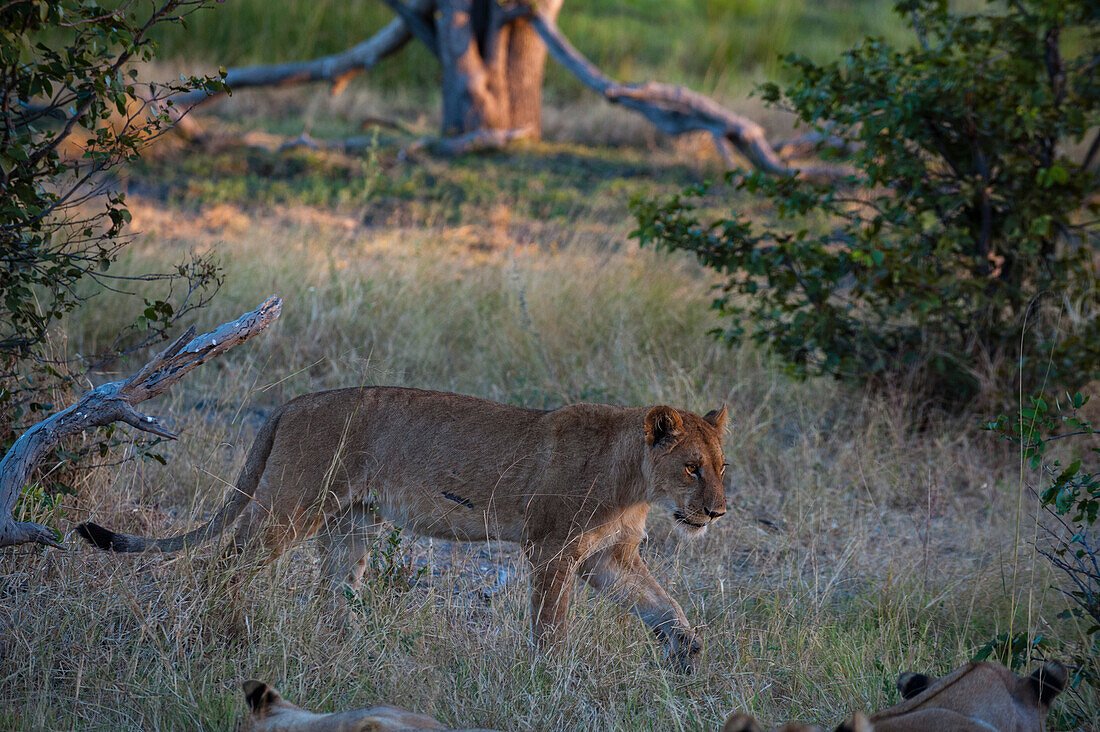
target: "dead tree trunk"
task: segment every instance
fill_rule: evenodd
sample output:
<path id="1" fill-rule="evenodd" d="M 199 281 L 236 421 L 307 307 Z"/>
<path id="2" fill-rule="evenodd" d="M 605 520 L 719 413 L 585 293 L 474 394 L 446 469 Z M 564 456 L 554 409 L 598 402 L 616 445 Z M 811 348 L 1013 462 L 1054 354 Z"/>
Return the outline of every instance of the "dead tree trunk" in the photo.
<path id="1" fill-rule="evenodd" d="M 545 45 L 527 19 L 503 7 L 495 0 L 439 0 L 436 24 L 440 61 L 443 72 L 443 134 L 447 136 L 464 135 L 481 131 L 523 130 L 527 138 L 538 139 L 541 133 L 542 86 L 547 54 Z M 556 18 L 563 0 L 551 0 L 542 4 L 540 11 L 550 18 Z"/>
<path id="2" fill-rule="evenodd" d="M 42 458 L 62 440 L 92 428 L 122 421 L 140 430 L 170 439 L 176 438 L 156 418 L 137 412 L 135 405 L 163 393 L 193 369 L 261 332 L 280 315 L 281 299 L 272 296 L 257 309 L 198 337 L 192 327 L 131 377 L 125 380 L 104 384 L 85 394 L 73 405 L 32 426 L 21 435 L 0 462 L 0 547 L 31 543 L 59 547 L 52 531 L 38 523 L 16 521 L 13 512 L 18 497 Z"/>
<path id="3" fill-rule="evenodd" d="M 443 144 L 431 147 L 450 153 L 493 147 L 521 138 L 540 138 L 543 76 L 548 53 L 572 74 L 607 100 L 643 115 L 659 129 L 671 136 L 693 131 L 707 132 L 731 168 L 738 163 L 731 155 L 735 149 L 756 168 L 778 175 L 798 174 L 809 177 L 835 178 L 846 173 L 842 166 L 793 164 L 792 160 L 807 146 L 793 146 L 779 153 L 768 143 L 762 126 L 727 109 L 711 99 L 683 87 L 658 83 L 622 84 L 607 77 L 570 43 L 555 23 L 564 0 L 517 0 L 511 3 L 498 0 L 382 0 L 399 16 L 373 37 L 344 53 L 299 63 L 231 69 L 226 79 L 230 87 L 285 84 L 317 80 L 330 81 L 336 94 L 351 75 L 369 67 L 415 38 L 426 45 L 442 66 Z M 205 100 L 199 92 L 172 100 L 184 110 Z"/>
<path id="4" fill-rule="evenodd" d="M 518 19 L 511 23 L 508 58 L 506 62 L 508 91 L 511 107 L 511 127 L 518 129 L 531 129 L 536 140 L 541 136 L 542 89 L 547 56 L 547 48 L 527 19 Z M 543 3 L 547 15 L 556 19 L 563 0 Z"/>

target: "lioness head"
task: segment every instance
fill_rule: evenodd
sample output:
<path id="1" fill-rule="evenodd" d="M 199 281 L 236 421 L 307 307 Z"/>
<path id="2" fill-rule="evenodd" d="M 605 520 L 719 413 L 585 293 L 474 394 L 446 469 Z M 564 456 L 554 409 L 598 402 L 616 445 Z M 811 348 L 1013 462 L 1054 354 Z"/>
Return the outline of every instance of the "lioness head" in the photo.
<path id="1" fill-rule="evenodd" d="M 317 714 L 301 708 L 283 699 L 275 688 L 261 681 L 249 680 L 242 684 L 250 713 L 238 722 L 237 732 L 410 732 L 414 730 L 429 730 L 442 731 L 446 729 L 444 725 L 433 718 L 390 705 L 381 705 L 330 714 Z"/>
<path id="2" fill-rule="evenodd" d="M 727 418 L 726 407 L 711 411 L 702 417 L 665 406 L 656 406 L 646 414 L 644 427 L 647 450 L 643 469 L 652 489 L 672 512 L 678 528 L 689 536 L 700 536 L 710 523 L 725 514 L 726 506 L 723 482 L 726 464 L 722 453 L 722 444 Z"/>
<path id="3" fill-rule="evenodd" d="M 1056 661 L 1050 661 L 1027 677 L 1020 677 L 1004 666 L 988 662 L 971 662 L 940 678 L 933 678 L 923 674 L 905 673 L 899 677 L 897 685 L 905 701 L 872 715 L 870 719 L 875 732 L 915 732 L 928 729 L 1009 729 L 1021 732 L 1042 732 L 1045 728 L 1045 719 L 1053 701 L 1064 689 L 1068 676 L 1066 668 Z M 841 732 L 854 728 L 843 726 L 837 729 Z"/>

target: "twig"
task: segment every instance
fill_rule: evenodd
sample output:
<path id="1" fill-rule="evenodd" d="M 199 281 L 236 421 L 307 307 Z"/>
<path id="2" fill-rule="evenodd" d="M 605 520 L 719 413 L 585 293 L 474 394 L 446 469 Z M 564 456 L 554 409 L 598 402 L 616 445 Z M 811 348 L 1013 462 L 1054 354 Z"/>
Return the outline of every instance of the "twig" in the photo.
<path id="1" fill-rule="evenodd" d="M 195 368 L 266 329 L 280 315 L 282 301 L 273 295 L 257 309 L 196 338 L 193 326 L 128 379 L 104 384 L 86 393 L 74 404 L 33 425 L 20 436 L 0 461 L 0 547 L 29 543 L 60 547 L 51 529 L 36 523 L 15 521 L 13 512 L 18 496 L 43 458 L 61 440 L 92 428 L 122 421 L 140 430 L 168 439 L 175 439 L 176 435 L 165 428 L 157 418 L 137 411 L 134 405 L 160 395 Z"/>

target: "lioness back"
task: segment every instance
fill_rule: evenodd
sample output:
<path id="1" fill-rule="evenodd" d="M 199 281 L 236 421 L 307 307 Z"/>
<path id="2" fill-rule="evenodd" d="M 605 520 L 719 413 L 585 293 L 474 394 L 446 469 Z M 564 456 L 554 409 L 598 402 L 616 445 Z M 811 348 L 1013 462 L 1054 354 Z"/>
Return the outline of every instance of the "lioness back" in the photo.
<path id="1" fill-rule="evenodd" d="M 547 412 L 507 405 L 463 395 L 396 387 L 366 387 L 313 393 L 294 399 L 284 407 L 269 459 L 256 495 L 258 502 L 270 497 L 281 509 L 274 514 L 293 512 L 291 504 L 315 505 L 320 501 L 328 513 L 342 505 L 360 504 L 374 508 L 389 521 L 427 535 L 466 540 L 491 538 L 521 540 L 511 518 L 522 516 L 532 486 L 549 460 L 545 447 L 548 431 Z"/>

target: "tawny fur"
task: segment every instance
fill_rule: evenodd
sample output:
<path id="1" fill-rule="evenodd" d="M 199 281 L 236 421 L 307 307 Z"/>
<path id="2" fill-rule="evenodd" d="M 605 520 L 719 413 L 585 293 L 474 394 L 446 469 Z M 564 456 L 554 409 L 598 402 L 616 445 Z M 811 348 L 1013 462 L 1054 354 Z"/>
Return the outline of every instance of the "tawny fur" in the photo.
<path id="1" fill-rule="evenodd" d="M 970 663 L 939 679 L 930 678 L 921 674 L 904 673 L 900 676 L 897 685 L 906 701 L 867 717 L 859 711 L 836 728 L 835 732 L 1044 732 L 1046 716 L 1055 697 L 1062 691 L 1067 679 L 1066 668 L 1057 662 L 1049 662 L 1028 677 L 1020 677 L 1001 665 L 985 662 Z M 765 728 L 750 715 L 735 712 L 725 723 L 721 732 L 765 732 Z M 781 727 L 771 728 L 769 732 L 823 732 L 820 727 L 798 723 L 789 723 Z"/>
<path id="2" fill-rule="evenodd" d="M 729 717 L 724 725 L 721 732 L 765 732 L 765 728 L 752 716 L 744 713 L 735 713 Z M 791 722 L 779 727 L 768 728 L 767 732 L 825 732 L 820 726 Z"/>
<path id="3" fill-rule="evenodd" d="M 669 407 L 635 408 L 581 403 L 550 411 L 526 409 L 456 394 L 388 387 L 362 387 L 299 396 L 274 412 L 257 436 L 235 487 L 211 522 L 181 537 L 151 539 L 115 533 L 93 524 L 82 524 L 77 531 L 98 547 L 117 551 L 176 550 L 215 538 L 239 516 L 234 544 L 273 559 L 294 541 L 320 532 L 325 574 L 334 583 L 358 587 L 367 563 L 371 535 L 383 519 L 423 535 L 466 541 L 503 540 L 520 543 L 531 565 L 533 638 L 541 647 L 562 637 L 575 575 L 607 592 L 651 627 L 664 644 L 667 657 L 678 669 L 689 672 L 697 665 L 701 645 L 680 606 L 656 582 L 638 555 L 648 513 L 654 503 L 672 510 L 679 529 L 696 536 L 725 512 L 723 440 L 726 418 L 725 408 L 701 416 Z"/>
<path id="4" fill-rule="evenodd" d="M 956 730 L 963 732 L 996 730 L 1000 732 L 1044 732 L 1047 714 L 1054 699 L 1063 689 L 1067 679 L 1067 670 L 1058 662 L 1049 662 L 1028 677 L 1020 677 L 1002 665 L 988 662 L 972 662 L 939 679 L 928 679 L 924 688 L 899 704 L 869 716 L 873 732 L 914 732 L 931 729 Z M 912 674 L 903 674 L 899 679 L 899 686 L 905 694 Z"/>
<path id="5" fill-rule="evenodd" d="M 445 726 L 433 718 L 397 707 L 385 705 L 331 714 L 316 714 L 303 709 L 283 699 L 276 689 L 261 681 L 249 680 L 242 684 L 250 713 L 237 724 L 237 732 L 410 732 L 414 730 L 448 730 Z M 494 732 L 491 730 L 467 729 L 448 732 Z"/>

